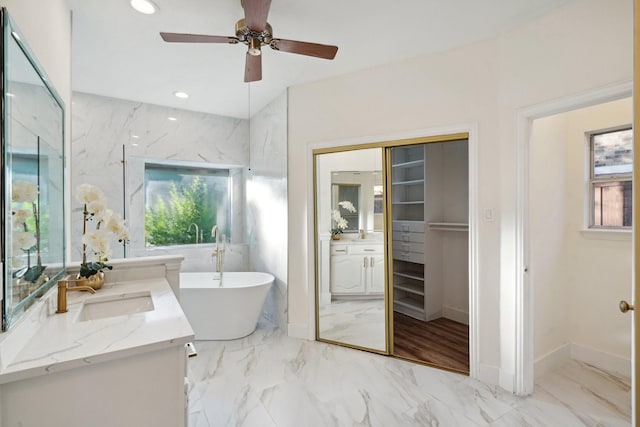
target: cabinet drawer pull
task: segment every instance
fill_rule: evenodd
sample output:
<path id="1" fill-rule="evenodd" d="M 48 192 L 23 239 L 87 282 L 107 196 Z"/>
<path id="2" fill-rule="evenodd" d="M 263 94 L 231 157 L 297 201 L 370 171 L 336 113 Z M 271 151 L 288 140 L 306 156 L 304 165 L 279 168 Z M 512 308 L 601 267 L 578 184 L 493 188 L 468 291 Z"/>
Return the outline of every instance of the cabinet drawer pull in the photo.
<path id="1" fill-rule="evenodd" d="M 364 249 L 364 251 L 370 252 L 374 252 L 377 250 L 375 249 Z"/>
<path id="2" fill-rule="evenodd" d="M 346 252 L 346 249 L 336 249 L 335 252 Z"/>
<path id="3" fill-rule="evenodd" d="M 365 268 L 366 270 L 367 264 L 367 259 L 365 256 L 363 259 L 363 268 Z"/>
<path id="4" fill-rule="evenodd" d="M 373 268 L 374 268 L 374 257 L 370 257 L 370 267 Z"/>

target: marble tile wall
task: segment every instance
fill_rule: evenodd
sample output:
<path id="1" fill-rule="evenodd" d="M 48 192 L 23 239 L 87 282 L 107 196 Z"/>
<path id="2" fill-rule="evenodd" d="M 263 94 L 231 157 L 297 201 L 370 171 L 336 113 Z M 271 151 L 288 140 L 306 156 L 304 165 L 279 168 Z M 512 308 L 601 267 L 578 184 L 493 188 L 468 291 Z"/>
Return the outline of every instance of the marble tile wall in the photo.
<path id="1" fill-rule="evenodd" d="M 140 256 L 174 254 L 184 254 L 183 271 L 213 271 L 212 246 L 190 247 L 144 248 L 144 240 L 143 193 L 142 177 L 145 159 L 219 165 L 234 168 L 235 179 L 232 212 L 232 242 L 225 258 L 225 269 L 229 271 L 244 271 L 248 269 L 249 249 L 246 243 L 244 219 L 244 173 L 249 163 L 248 122 L 243 120 L 75 92 L 72 103 L 72 137 L 70 166 L 72 203 L 71 214 L 71 264 L 81 259 L 82 209 L 75 200 L 75 189 L 79 184 L 88 183 L 101 187 L 107 196 L 111 209 L 126 214 L 131 236 L 131 243 L 127 250 L 127 256 Z M 122 248 L 113 246 L 112 258 L 121 258 L 124 254 Z M 127 168 L 122 168 L 123 150 Z M 123 193 L 123 181 L 127 184 Z"/>
<path id="2" fill-rule="evenodd" d="M 286 91 L 250 119 L 250 168 L 247 186 L 247 219 L 248 241 L 250 245 L 250 269 L 254 271 L 264 271 L 275 275 L 275 282 L 268 295 L 261 321 L 269 322 L 286 331 L 287 324 L 287 181 L 287 97 Z"/>

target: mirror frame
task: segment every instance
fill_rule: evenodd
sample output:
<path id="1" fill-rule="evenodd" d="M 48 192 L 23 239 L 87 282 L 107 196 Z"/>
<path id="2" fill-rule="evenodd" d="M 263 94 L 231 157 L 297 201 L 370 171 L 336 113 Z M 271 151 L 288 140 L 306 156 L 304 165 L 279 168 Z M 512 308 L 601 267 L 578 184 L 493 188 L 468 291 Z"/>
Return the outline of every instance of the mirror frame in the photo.
<path id="1" fill-rule="evenodd" d="M 0 226 L 0 251 L 2 255 L 0 262 L 2 266 L 2 330 L 6 331 L 35 300 L 43 295 L 66 271 L 66 244 L 65 240 L 66 230 L 65 218 L 66 214 L 66 209 L 64 201 L 65 187 L 65 120 L 66 120 L 64 103 L 26 42 L 24 37 L 8 13 L 7 9 L 3 7 L 0 11 L 0 17 L 2 29 L 2 47 L 0 53 L 3 70 L 1 103 L 2 107 L 2 117 L 0 123 L 0 146 L 2 150 L 2 155 L 0 159 L 0 194 L 3 201 L 0 205 L 0 214 L 3 220 Z M 61 124 L 59 141 L 53 141 L 60 144 L 60 161 L 59 191 L 62 196 L 61 205 L 62 216 L 61 220 L 61 258 L 59 263 L 55 262 L 51 270 L 42 273 L 44 282 L 38 286 L 37 282 L 28 295 L 12 307 L 12 299 L 9 295 L 12 291 L 12 276 L 8 233 L 12 230 L 11 222 L 7 220 L 11 210 L 11 198 L 12 172 L 7 161 L 7 156 L 12 144 L 9 128 L 11 110 L 8 89 L 10 82 L 7 70 L 11 62 L 9 44 L 14 41 L 44 85 L 43 86 L 59 109 Z"/>

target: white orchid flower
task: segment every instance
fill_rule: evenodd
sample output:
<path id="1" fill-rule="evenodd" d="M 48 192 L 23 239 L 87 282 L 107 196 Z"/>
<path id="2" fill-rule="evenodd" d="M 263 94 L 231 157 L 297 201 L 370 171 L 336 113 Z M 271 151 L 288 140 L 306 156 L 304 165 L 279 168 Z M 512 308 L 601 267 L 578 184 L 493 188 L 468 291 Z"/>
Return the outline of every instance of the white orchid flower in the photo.
<path id="1" fill-rule="evenodd" d="M 80 203 L 89 205 L 92 202 L 100 200 L 105 200 L 105 196 L 101 189 L 95 186 L 88 184 L 82 184 L 77 187 L 76 192 L 76 198 Z"/>
<path id="2" fill-rule="evenodd" d="M 124 221 L 119 214 L 114 212 L 110 210 L 106 210 L 108 211 L 103 218 L 104 230 L 108 232 L 112 233 L 116 235 L 120 241 L 129 241 L 129 234 Z"/>
<path id="3" fill-rule="evenodd" d="M 108 247 L 109 235 L 105 232 L 101 230 L 95 230 L 86 232 L 82 239 L 82 243 L 86 245 L 90 248 L 95 252 L 100 252 L 104 248 Z"/>
<path id="4" fill-rule="evenodd" d="M 29 182 L 23 181 L 13 183 L 12 188 L 12 201 L 17 203 L 24 202 L 33 203 L 36 199 L 38 194 L 38 190 L 37 185 Z"/>
<path id="5" fill-rule="evenodd" d="M 106 199 L 102 198 L 101 199 L 97 199 L 90 202 L 86 204 L 87 210 L 93 217 L 99 221 L 101 221 L 107 210 Z"/>
<path id="6" fill-rule="evenodd" d="M 12 245 L 14 249 L 30 250 L 34 246 L 36 245 L 36 239 L 33 233 L 21 231 L 14 231 L 12 234 Z"/>
<path id="7" fill-rule="evenodd" d="M 350 201 L 345 200 L 338 203 L 338 207 L 339 206 L 352 213 L 356 213 L 356 209 L 352 202 Z"/>
<path id="8" fill-rule="evenodd" d="M 346 219 L 342 218 L 341 217 L 340 221 L 337 221 L 337 228 L 343 229 L 343 230 L 347 228 L 348 224 L 348 222 Z"/>
<path id="9" fill-rule="evenodd" d="M 28 209 L 17 209 L 12 212 L 12 222 L 14 227 L 16 227 L 23 226 L 27 219 L 33 215 L 32 211 Z"/>

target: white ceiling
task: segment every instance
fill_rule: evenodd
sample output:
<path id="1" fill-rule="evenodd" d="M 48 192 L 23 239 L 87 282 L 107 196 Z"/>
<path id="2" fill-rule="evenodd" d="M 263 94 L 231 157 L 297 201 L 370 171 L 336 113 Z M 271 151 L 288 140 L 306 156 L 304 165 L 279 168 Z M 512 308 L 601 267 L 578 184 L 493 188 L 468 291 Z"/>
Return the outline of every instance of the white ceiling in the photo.
<path id="1" fill-rule="evenodd" d="M 69 0 L 73 11 L 72 84 L 74 91 L 78 91 L 220 115 L 245 118 L 259 110 L 288 87 L 436 51 L 440 51 L 491 37 L 528 21 L 571 0 L 272 0 L 268 21 L 273 27 L 274 37 L 340 46 L 334 61 L 263 49 L 263 81 L 250 83 L 251 106 L 249 111 L 249 85 L 243 82 L 246 46 L 242 45 L 164 43 L 159 35 L 159 31 L 233 36 L 236 21 L 244 16 L 240 0 L 154 0 L 160 9 L 155 15 L 143 15 L 134 11 L 127 0 Z M 179 89 L 192 95 L 188 100 L 177 99 L 172 93 Z"/>

